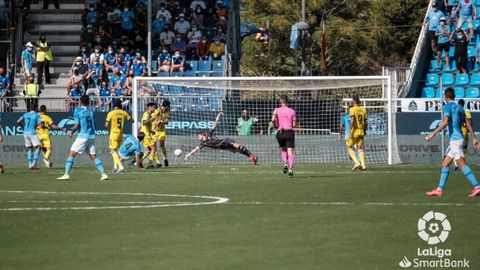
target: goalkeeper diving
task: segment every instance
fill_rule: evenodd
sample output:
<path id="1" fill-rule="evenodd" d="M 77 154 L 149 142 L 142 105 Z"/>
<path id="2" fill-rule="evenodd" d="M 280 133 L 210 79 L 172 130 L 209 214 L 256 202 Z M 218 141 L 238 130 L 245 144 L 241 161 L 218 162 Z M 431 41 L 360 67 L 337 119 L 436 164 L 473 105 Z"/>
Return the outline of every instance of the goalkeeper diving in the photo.
<path id="1" fill-rule="evenodd" d="M 230 151 L 234 153 L 240 153 L 248 157 L 250 161 L 252 161 L 253 165 L 256 165 L 258 161 L 258 157 L 253 154 L 244 146 L 238 143 L 234 140 L 227 138 L 219 138 L 214 135 L 215 130 L 221 117 L 224 115 L 221 111 L 217 116 L 213 125 L 211 129 L 207 132 L 202 132 L 198 133 L 198 138 L 201 144 L 195 148 L 183 158 L 186 160 L 193 155 L 205 147 L 214 149 Z"/>

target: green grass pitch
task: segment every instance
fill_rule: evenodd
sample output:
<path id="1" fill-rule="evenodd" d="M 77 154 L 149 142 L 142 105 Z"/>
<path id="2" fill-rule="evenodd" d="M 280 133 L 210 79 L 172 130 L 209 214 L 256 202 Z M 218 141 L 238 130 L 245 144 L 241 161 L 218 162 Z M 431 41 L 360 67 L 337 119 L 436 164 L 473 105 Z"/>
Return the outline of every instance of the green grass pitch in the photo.
<path id="1" fill-rule="evenodd" d="M 401 269 L 398 264 L 404 256 L 411 259 L 417 255 L 417 249 L 431 247 L 417 236 L 417 220 L 430 210 L 446 213 L 452 227 L 448 239 L 435 247 L 452 250 L 452 258 L 469 258 L 471 269 L 480 269 L 479 246 L 480 198 L 469 198 L 465 195 L 472 189 L 461 172 L 452 172 L 443 198 L 428 198 L 423 193 L 435 187 L 440 171 L 439 165 L 372 165 L 367 172 L 351 172 L 347 165 L 298 165 L 293 180 L 282 174 L 280 165 L 260 165 L 255 167 L 244 165 L 172 166 L 166 169 L 138 171 L 134 170 L 119 174 L 109 173 L 110 180 L 101 182 L 95 167 L 74 167 L 70 181 L 60 182 L 53 179 L 63 174 L 62 168 L 29 171 L 17 166 L 7 166 L 7 173 L 0 176 L 0 269 L 50 269 L 103 269 L 170 269 L 273 269 Z M 227 197 L 229 202 L 210 204 Z M 480 176 L 479 167 L 473 166 L 474 171 Z"/>

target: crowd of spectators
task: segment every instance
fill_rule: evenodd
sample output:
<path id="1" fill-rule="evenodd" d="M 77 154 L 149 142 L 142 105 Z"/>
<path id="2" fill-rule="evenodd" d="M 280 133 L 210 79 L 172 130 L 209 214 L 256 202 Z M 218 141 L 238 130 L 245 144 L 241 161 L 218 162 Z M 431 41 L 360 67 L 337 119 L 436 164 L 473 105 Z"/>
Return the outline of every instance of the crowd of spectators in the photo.
<path id="1" fill-rule="evenodd" d="M 98 96 L 102 100 L 108 101 L 107 96 L 118 96 L 128 98 L 132 93 L 132 84 L 134 76 L 147 76 L 147 0 L 117 0 L 109 1 L 103 0 L 90 3 L 83 13 L 82 18 L 83 29 L 80 41 L 80 49 L 74 61 L 70 72 L 71 76 L 67 88 L 67 92 L 70 97 L 69 105 L 74 106 L 78 101 L 78 97 L 85 93 Z M 165 1 L 153 1 L 152 24 L 152 61 L 156 61 L 154 73 L 171 72 L 179 72 L 183 75 L 184 70 L 189 68 L 185 61 L 194 60 L 220 60 L 225 52 L 225 31 L 228 18 L 228 10 L 226 1 L 195 0 L 191 1 L 179 0 L 169 0 Z"/>

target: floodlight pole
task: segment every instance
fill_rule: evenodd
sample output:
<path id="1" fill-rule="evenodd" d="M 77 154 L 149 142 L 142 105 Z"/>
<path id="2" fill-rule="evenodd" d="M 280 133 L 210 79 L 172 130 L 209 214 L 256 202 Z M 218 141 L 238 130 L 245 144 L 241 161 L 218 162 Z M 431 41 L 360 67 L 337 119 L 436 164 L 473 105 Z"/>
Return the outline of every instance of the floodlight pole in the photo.
<path id="1" fill-rule="evenodd" d="M 148 76 L 150 77 L 152 74 L 152 69 L 151 65 L 152 57 L 152 42 L 151 33 L 152 13 L 152 0 L 148 0 L 147 5 L 147 22 L 148 26 L 147 39 L 147 66 Z"/>

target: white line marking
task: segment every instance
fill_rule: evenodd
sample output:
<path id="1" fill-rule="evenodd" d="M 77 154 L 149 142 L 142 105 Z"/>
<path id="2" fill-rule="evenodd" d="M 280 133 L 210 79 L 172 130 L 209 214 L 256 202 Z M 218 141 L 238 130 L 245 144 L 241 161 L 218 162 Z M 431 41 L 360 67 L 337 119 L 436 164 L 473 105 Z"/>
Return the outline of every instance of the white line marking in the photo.
<path id="1" fill-rule="evenodd" d="M 349 206 L 353 205 L 368 206 L 476 206 L 480 206 L 480 204 L 472 203 L 412 203 L 402 203 L 370 202 L 363 203 L 345 202 L 254 202 L 256 201 L 248 202 L 233 202 L 231 201 L 226 204 L 229 205 L 305 205 L 336 206 Z"/>
<path id="2" fill-rule="evenodd" d="M 0 193 L 4 193 L 23 194 L 27 193 L 36 194 L 53 194 L 76 195 L 97 195 L 120 196 L 140 196 L 165 197 L 190 198 L 209 200 L 205 202 L 174 202 L 176 201 L 168 202 L 151 202 L 156 204 L 138 205 L 126 205 L 104 206 L 84 206 L 62 207 L 26 207 L 4 208 L 0 208 L 0 211 L 39 211 L 62 210 L 89 210 L 112 209 L 135 209 L 158 208 L 168 207 L 187 206 L 197 206 L 217 204 L 222 204 L 228 202 L 228 198 L 214 196 L 194 195 L 170 194 L 148 193 L 123 193 L 101 192 L 65 192 L 43 191 L 5 191 L 0 190 Z"/>

